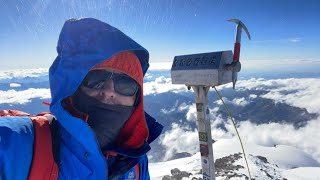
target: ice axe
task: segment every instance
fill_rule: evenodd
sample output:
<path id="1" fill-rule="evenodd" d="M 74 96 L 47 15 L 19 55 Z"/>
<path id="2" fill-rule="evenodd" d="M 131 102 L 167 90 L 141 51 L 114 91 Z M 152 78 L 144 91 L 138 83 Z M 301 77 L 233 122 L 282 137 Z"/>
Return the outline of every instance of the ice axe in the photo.
<path id="1" fill-rule="evenodd" d="M 237 79 L 238 72 L 241 70 L 241 64 L 239 60 L 240 55 L 240 51 L 241 39 L 242 29 L 245 31 L 250 41 L 251 39 L 251 38 L 247 28 L 239 19 L 230 19 L 229 22 L 233 22 L 237 24 L 236 39 L 234 46 L 234 51 L 233 62 L 230 64 L 226 65 L 227 70 L 232 70 L 232 75 L 233 89 L 235 89 L 235 86 Z"/>

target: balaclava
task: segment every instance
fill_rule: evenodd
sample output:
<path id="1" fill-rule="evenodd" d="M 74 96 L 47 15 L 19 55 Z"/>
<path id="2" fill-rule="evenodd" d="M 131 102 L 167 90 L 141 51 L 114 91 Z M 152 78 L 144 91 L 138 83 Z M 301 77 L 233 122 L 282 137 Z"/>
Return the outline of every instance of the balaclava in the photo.
<path id="1" fill-rule="evenodd" d="M 141 112 L 136 112 L 142 117 L 132 117 L 133 113 L 136 111 L 141 111 L 141 105 L 143 105 L 142 100 L 142 94 L 136 95 L 137 101 L 138 103 L 133 106 L 113 105 L 103 103 L 81 91 L 80 87 L 74 94 L 72 98 L 73 106 L 79 111 L 88 115 L 87 122 L 95 133 L 98 142 L 101 148 L 110 147 L 113 145 L 118 144 L 135 148 L 141 146 L 141 143 L 148 137 L 148 131 L 146 127 L 139 139 L 133 140 L 139 145 L 126 145 L 126 141 L 133 137 L 133 132 L 128 131 L 129 127 L 125 127 L 125 125 L 134 127 L 131 128 L 140 128 L 136 126 L 141 123 L 145 128 L 146 126 L 145 118 Z M 137 93 L 142 93 L 143 77 L 142 70 L 138 59 L 135 54 L 129 51 L 125 51 L 117 54 L 92 68 L 92 70 L 102 69 L 111 71 L 114 70 L 125 74 L 137 81 L 140 86 L 140 91 Z M 127 123 L 129 120 L 132 116 L 130 121 L 136 121 L 138 124 Z"/>

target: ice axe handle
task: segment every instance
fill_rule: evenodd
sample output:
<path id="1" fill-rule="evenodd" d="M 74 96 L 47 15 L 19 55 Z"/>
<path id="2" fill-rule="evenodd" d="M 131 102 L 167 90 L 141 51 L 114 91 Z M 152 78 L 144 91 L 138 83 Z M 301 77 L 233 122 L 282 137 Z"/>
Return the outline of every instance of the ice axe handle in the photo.
<path id="1" fill-rule="evenodd" d="M 236 42 L 234 46 L 234 53 L 233 62 L 238 62 L 239 61 L 240 53 L 240 43 L 238 42 Z"/>

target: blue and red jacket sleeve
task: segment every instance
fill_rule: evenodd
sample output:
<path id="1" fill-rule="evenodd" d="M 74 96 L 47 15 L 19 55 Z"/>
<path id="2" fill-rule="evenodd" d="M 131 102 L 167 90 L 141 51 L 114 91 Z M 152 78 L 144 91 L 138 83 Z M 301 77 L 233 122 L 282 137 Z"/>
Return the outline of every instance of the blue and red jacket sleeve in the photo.
<path id="1" fill-rule="evenodd" d="M 33 147 L 34 139 L 34 131 L 32 122 L 29 117 L 25 116 L 5 116 L 0 118 L 0 179 L 27 179 L 29 174 L 30 167 L 32 162 Z"/>

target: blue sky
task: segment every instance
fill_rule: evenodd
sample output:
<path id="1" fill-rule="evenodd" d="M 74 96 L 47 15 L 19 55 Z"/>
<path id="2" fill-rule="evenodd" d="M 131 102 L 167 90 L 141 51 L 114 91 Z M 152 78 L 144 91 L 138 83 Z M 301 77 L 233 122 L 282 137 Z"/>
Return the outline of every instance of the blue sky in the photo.
<path id="1" fill-rule="evenodd" d="M 265 61 L 285 61 L 298 60 L 319 61 L 320 39 L 319 33 L 320 25 L 319 21 L 320 13 L 320 1 L 314 0 L 303 1 L 293 0 L 244 0 L 240 1 L 236 0 L 130 0 L 84 0 L 80 1 L 74 0 L 0 0 L 0 59 L 1 69 L 40 67 L 49 67 L 56 56 L 55 48 L 61 28 L 65 20 L 69 18 L 92 17 L 105 21 L 121 30 L 134 39 L 150 51 L 150 62 L 167 62 L 172 61 L 175 55 L 207 52 L 233 49 L 235 29 L 235 24 L 225 21 L 232 18 L 241 19 L 249 29 L 252 38 L 250 42 L 243 33 L 242 42 L 241 61 L 251 61 L 258 65 Z"/>

